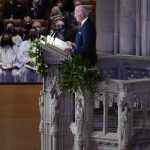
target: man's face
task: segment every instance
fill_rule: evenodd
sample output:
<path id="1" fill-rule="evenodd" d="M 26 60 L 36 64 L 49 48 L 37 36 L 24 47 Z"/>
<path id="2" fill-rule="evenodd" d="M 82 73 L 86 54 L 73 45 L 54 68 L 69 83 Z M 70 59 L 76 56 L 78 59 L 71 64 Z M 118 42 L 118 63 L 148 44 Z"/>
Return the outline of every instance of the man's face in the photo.
<path id="1" fill-rule="evenodd" d="M 83 18 L 80 12 L 81 11 L 79 11 L 76 9 L 75 8 L 74 15 L 74 16 L 77 21 L 78 22 L 82 22 Z"/>

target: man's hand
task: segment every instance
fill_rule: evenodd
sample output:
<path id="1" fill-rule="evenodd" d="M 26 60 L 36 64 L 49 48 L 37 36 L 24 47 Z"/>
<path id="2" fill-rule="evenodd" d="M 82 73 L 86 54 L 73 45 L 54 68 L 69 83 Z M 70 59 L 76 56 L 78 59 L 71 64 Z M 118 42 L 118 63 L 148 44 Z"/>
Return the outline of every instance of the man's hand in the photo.
<path id="1" fill-rule="evenodd" d="M 70 48 L 66 48 L 64 49 L 65 53 L 67 53 L 69 56 L 72 52 L 72 49 Z"/>
<path id="2" fill-rule="evenodd" d="M 73 45 L 73 43 L 69 41 L 68 41 L 67 40 L 67 44 L 71 49 Z"/>

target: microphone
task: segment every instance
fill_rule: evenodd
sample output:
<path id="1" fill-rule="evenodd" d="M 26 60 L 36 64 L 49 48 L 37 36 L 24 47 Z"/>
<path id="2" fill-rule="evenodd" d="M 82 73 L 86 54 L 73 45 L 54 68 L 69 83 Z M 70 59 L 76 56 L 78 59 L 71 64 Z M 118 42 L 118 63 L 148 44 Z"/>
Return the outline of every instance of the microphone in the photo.
<path id="1" fill-rule="evenodd" d="M 56 37 L 58 34 L 58 30 L 52 30 L 54 31 L 50 31 L 50 35 L 52 38 L 56 38 Z"/>

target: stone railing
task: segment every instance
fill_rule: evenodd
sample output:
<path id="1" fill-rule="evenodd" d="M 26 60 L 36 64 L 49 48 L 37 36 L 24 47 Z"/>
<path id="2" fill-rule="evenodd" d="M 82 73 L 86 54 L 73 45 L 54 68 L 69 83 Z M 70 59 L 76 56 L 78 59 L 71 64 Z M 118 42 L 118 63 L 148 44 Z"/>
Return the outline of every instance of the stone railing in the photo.
<path id="1" fill-rule="evenodd" d="M 96 128 L 102 130 L 97 130 L 93 132 L 92 139 L 92 147 L 96 147 L 94 148 L 97 149 L 97 147 L 110 147 L 115 149 L 113 150 L 120 149 L 127 149 L 127 147 L 136 144 L 137 141 L 148 142 L 147 140 L 150 139 L 150 137 L 147 137 L 149 133 L 150 125 L 150 79 L 139 79 L 135 80 L 113 80 L 108 84 L 103 83 L 99 85 L 98 90 L 97 97 L 96 95 L 95 101 L 98 105 L 98 101 L 100 105 L 104 105 L 100 107 L 103 109 L 103 113 L 100 116 L 101 124 L 100 122 L 101 128 Z M 111 120 L 108 118 L 113 118 L 114 120 L 109 121 Z M 116 124 L 115 126 L 116 122 L 117 120 L 117 126 Z M 102 118 L 103 115 L 103 120 Z"/>
<path id="2" fill-rule="evenodd" d="M 109 84 L 103 83 L 99 84 L 97 92 L 94 96 L 90 92 L 82 93 L 83 92 L 78 92 L 73 95 L 65 90 L 59 89 L 56 78 L 58 73 L 58 68 L 65 56 L 63 52 L 58 50 L 54 47 L 45 45 L 41 45 L 45 52 L 45 60 L 48 65 L 48 75 L 45 80 L 39 103 L 41 119 L 40 125 L 41 139 L 41 150 L 72 150 L 73 146 L 75 150 L 97 150 L 105 148 L 111 150 L 125 150 L 130 145 L 136 146 L 137 141 L 144 143 L 144 147 L 149 142 L 150 116 L 150 78 L 131 80 L 131 77 L 136 78 L 149 77 L 149 69 L 150 61 L 146 58 L 123 56 L 101 56 L 97 65 L 104 74 L 111 74 L 113 78 L 124 80 L 111 80 Z M 134 72 L 135 68 L 138 73 L 136 73 L 130 77 L 129 71 Z M 140 72 L 143 68 L 144 73 Z"/>
<path id="3" fill-rule="evenodd" d="M 150 76 L 150 57 L 139 56 L 125 55 L 112 55 L 104 54 L 106 55 L 99 54 L 98 57 L 99 63 L 98 61 L 97 67 L 101 70 L 104 75 L 109 75 L 114 79 L 115 79 L 127 80 L 132 79 L 149 78 Z"/>

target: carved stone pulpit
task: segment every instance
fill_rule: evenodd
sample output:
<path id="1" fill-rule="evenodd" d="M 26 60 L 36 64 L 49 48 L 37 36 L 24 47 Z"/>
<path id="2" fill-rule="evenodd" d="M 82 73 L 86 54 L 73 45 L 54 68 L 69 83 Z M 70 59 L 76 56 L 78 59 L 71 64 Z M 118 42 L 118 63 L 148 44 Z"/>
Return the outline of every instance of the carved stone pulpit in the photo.
<path id="1" fill-rule="evenodd" d="M 65 56 L 65 53 L 58 48 L 54 46 L 46 44 L 45 45 L 41 44 L 41 47 L 44 51 L 44 57 L 45 61 L 48 65 L 48 74 L 46 78 L 44 79 L 43 90 L 40 97 L 39 102 L 41 119 L 40 123 L 39 130 L 41 133 L 41 150 L 71 150 L 73 146 L 73 136 L 69 128 L 70 123 L 73 121 L 73 99 L 72 94 L 64 90 L 60 90 L 58 86 L 56 78 L 58 73 L 58 68 Z"/>

